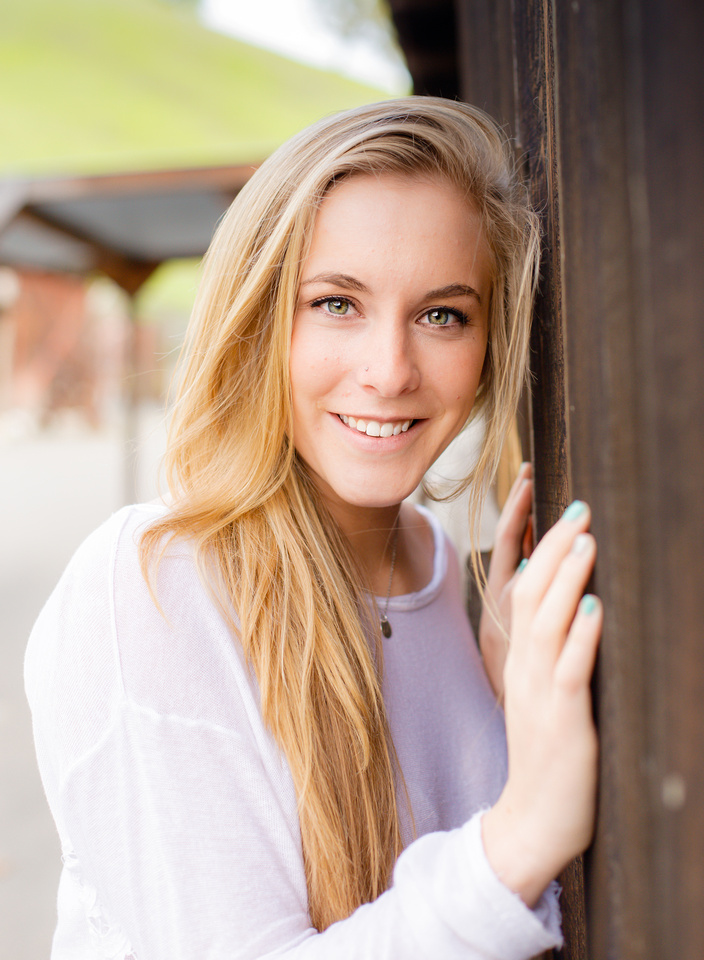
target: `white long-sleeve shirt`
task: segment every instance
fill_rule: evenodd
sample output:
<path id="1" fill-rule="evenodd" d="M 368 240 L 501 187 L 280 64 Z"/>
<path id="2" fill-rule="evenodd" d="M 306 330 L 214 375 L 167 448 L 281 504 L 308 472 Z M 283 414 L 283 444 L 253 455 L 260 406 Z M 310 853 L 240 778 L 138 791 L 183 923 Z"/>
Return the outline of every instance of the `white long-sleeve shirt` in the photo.
<path id="1" fill-rule="evenodd" d="M 258 686 L 239 645 L 198 576 L 188 545 L 171 546 L 159 569 L 157 592 L 163 613 L 156 608 L 138 565 L 138 534 L 166 508 L 148 504 L 121 510 L 82 544 L 42 612 L 30 638 L 25 670 L 41 776 L 61 840 L 64 859 L 52 960 L 238 960 L 274 957 L 290 960 L 524 960 L 561 942 L 557 896 L 552 886 L 533 911 L 496 879 L 482 848 L 479 812 L 496 801 L 507 775 L 503 716 L 493 697 L 461 604 L 457 561 L 436 521 L 424 512 L 434 529 L 435 553 L 433 580 L 420 592 L 390 599 L 388 614 L 394 634 L 384 641 L 384 694 L 392 734 L 410 798 L 417 837 L 412 841 L 409 813 L 400 797 L 402 830 L 408 846 L 397 862 L 392 885 L 381 897 L 319 934 L 310 924 L 295 792 L 287 762 L 261 719 Z"/>

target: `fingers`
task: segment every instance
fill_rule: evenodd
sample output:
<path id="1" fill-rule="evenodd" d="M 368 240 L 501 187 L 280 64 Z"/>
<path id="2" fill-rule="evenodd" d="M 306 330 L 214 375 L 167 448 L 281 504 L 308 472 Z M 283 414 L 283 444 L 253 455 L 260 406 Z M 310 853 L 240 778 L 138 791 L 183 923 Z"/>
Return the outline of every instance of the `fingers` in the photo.
<path id="1" fill-rule="evenodd" d="M 529 523 L 532 504 L 532 467 L 530 463 L 523 463 L 504 506 L 496 532 L 495 544 L 492 559 L 490 580 L 493 587 L 500 589 L 514 575 L 517 565 L 524 553 L 523 544 Z"/>
<path id="2" fill-rule="evenodd" d="M 587 504 L 581 501 L 574 501 L 567 509 L 560 520 L 545 535 L 534 551 L 525 569 L 518 579 L 513 591 L 513 611 L 519 622 L 526 624 L 532 621 L 546 594 L 556 577 L 558 569 L 572 548 L 576 538 L 588 529 L 591 515 Z M 587 551 L 581 559 L 586 562 L 585 569 L 592 570 L 594 554 Z M 581 588 L 587 583 L 585 578 Z"/>
<path id="3" fill-rule="evenodd" d="M 592 595 L 582 596 L 594 565 L 597 543 L 588 531 L 590 515 L 587 505 L 576 501 L 545 536 L 522 571 L 517 572 L 512 583 L 511 642 L 505 668 L 505 709 L 510 772 L 504 793 L 494 809 L 513 812 L 520 846 L 521 835 L 529 837 L 549 863 L 543 875 L 553 875 L 588 842 L 593 823 L 597 768 L 598 743 L 593 721 L 590 686 L 602 627 L 603 613 L 600 601 Z M 505 796 L 509 807 L 500 807 Z"/>
<path id="4" fill-rule="evenodd" d="M 524 461 L 520 466 L 516 478 L 513 483 L 506 501 L 504 505 L 504 509 L 510 505 L 517 492 L 525 479 L 532 479 L 532 463 L 528 461 Z"/>
<path id="5" fill-rule="evenodd" d="M 596 555 L 596 542 L 589 533 L 579 533 L 573 540 L 571 548 L 559 565 L 552 581 L 545 594 L 542 602 L 535 613 L 532 628 L 535 635 L 542 638 L 541 651 L 553 661 L 559 656 L 568 632 L 575 618 L 579 602 L 586 587 L 593 568 Z"/>
<path id="6" fill-rule="evenodd" d="M 587 593 L 582 599 L 555 671 L 555 680 L 568 693 L 574 694 L 585 688 L 589 682 L 593 672 L 603 624 L 603 609 L 599 598 Z"/>

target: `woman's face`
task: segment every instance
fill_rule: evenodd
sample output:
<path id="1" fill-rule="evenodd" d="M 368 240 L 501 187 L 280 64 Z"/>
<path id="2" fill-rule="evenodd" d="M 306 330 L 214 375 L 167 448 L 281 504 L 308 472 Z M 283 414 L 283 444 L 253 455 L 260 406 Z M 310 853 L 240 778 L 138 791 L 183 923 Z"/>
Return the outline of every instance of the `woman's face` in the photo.
<path id="1" fill-rule="evenodd" d="M 368 508 L 396 505 L 415 489 L 425 472 L 467 421 L 479 383 L 486 350 L 490 293 L 490 264 L 478 214 L 456 188 L 444 182 L 385 176 L 357 175 L 330 190 L 316 218 L 310 251 L 305 262 L 293 330 L 290 361 L 295 446 L 332 509 L 336 503 Z"/>

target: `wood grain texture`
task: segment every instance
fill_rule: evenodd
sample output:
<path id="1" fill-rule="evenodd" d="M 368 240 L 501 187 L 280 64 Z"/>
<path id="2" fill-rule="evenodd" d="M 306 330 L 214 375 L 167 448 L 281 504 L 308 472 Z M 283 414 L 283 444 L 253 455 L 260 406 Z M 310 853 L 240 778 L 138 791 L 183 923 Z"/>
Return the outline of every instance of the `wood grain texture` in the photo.
<path id="1" fill-rule="evenodd" d="M 561 215 L 558 133 L 556 123 L 557 80 L 555 66 L 553 8 L 550 0 L 524 0 L 514 5 L 514 45 L 515 54 L 517 103 L 517 137 L 534 206 L 541 213 L 543 225 L 543 251 L 541 277 L 531 337 L 531 368 L 533 377 L 530 401 L 535 488 L 534 511 L 535 530 L 538 540 L 559 517 L 572 498 L 570 487 L 569 428 L 565 358 L 562 282 Z M 554 954 L 568 960 L 587 960 L 583 868 L 580 860 L 570 865 L 561 875 L 564 947 Z"/>
<path id="2" fill-rule="evenodd" d="M 597 685 L 597 706 L 602 747 L 601 796 L 596 843 L 587 861 L 587 895 L 590 956 L 598 960 L 699 960 L 704 954 L 704 841 L 702 776 L 704 665 L 701 638 L 704 593 L 695 581 L 704 565 L 704 514 L 699 487 L 704 466 L 702 369 L 704 358 L 702 331 L 704 220 L 701 45 L 704 38 L 702 5 L 606 0 L 597 4 L 556 4 L 556 51 L 559 82 L 559 127 L 564 298 L 573 493 L 590 501 L 600 550 L 595 585 L 605 603 L 606 619 Z"/>
<path id="3" fill-rule="evenodd" d="M 515 59 L 513 23 L 513 0 L 494 0 L 490 3 L 456 2 L 458 54 L 457 60 L 462 98 L 468 102 L 485 110 L 509 131 L 514 134 L 516 125 L 515 80 Z"/>
<path id="4" fill-rule="evenodd" d="M 614 3 L 610 15 L 584 5 L 558 12 L 556 27 L 561 96 L 559 112 L 562 190 L 570 205 L 563 222 L 564 257 L 571 267 L 565 273 L 565 306 L 570 318 L 567 330 L 570 379 L 570 415 L 574 442 L 571 450 L 576 492 L 591 503 L 594 515 L 593 529 L 601 546 L 594 586 L 605 602 L 605 630 L 599 669 L 597 705 L 601 742 L 601 798 L 596 847 L 589 859 L 588 906 L 593 956 L 619 956 L 626 930 L 634 931 L 636 957 L 650 940 L 648 918 L 635 908 L 631 886 L 647 874 L 647 822 L 638 798 L 641 792 L 637 758 L 643 754 L 643 661 L 628 639 L 638 636 L 637 596 L 640 591 L 639 561 L 642 554 L 637 516 L 639 466 L 634 413 L 636 383 L 633 370 L 632 265 L 623 135 L 623 83 L 613 83 L 619 69 L 622 33 Z M 630 858 L 621 855 L 625 847 L 634 851 Z"/>
<path id="5" fill-rule="evenodd" d="M 541 214 L 543 229 L 543 251 L 540 283 L 531 337 L 531 366 L 533 381 L 531 394 L 536 526 L 538 539 L 557 520 L 569 501 L 568 424 L 566 413 L 566 396 L 562 299 L 559 178 L 557 159 L 555 119 L 555 76 L 552 35 L 552 7 L 549 0 L 524 0 L 516 4 L 514 24 L 516 59 L 517 121 L 516 134 L 533 204 Z"/>

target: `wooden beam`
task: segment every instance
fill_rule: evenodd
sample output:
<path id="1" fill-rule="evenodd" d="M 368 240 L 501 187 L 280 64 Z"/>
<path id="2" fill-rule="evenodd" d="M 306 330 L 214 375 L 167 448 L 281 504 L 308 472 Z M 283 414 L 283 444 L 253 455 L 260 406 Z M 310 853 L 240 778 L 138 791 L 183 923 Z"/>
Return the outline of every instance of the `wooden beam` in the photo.
<path id="1" fill-rule="evenodd" d="M 25 203 L 26 197 L 25 192 L 21 183 L 10 181 L 0 181 L 0 234 L 8 226 L 21 210 Z"/>
<path id="2" fill-rule="evenodd" d="M 94 256 L 91 269 L 102 272 L 124 289 L 130 296 L 134 295 L 141 286 L 160 264 L 161 261 L 142 261 L 122 255 L 117 251 L 98 242 L 89 234 L 56 221 L 45 213 L 36 211 L 30 207 L 26 207 L 20 212 L 20 217 L 33 222 L 41 227 L 85 244 Z"/>
<path id="3" fill-rule="evenodd" d="M 46 202 L 100 196 L 110 196 L 183 192 L 190 192 L 200 189 L 218 189 L 229 195 L 235 195 L 248 180 L 261 163 L 260 162 L 243 165 L 179 169 L 171 170 L 138 172 L 80 177 L 61 177 L 21 181 L 22 191 L 28 203 L 35 204 Z"/>

